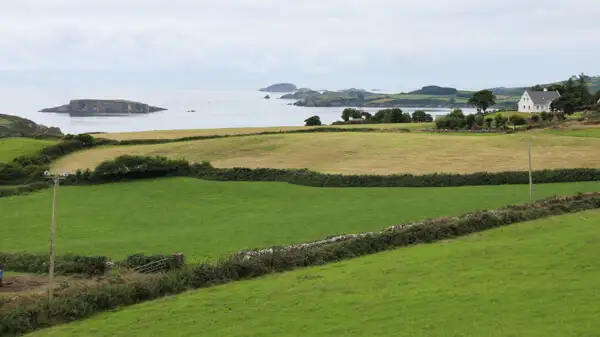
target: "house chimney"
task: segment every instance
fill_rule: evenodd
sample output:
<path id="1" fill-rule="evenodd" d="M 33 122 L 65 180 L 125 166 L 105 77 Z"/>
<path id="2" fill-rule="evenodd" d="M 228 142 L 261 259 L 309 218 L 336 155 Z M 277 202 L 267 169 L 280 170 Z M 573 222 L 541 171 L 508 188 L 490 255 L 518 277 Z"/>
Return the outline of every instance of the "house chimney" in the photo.
<path id="1" fill-rule="evenodd" d="M 543 91 L 546 92 L 548 91 L 548 88 L 544 88 Z"/>

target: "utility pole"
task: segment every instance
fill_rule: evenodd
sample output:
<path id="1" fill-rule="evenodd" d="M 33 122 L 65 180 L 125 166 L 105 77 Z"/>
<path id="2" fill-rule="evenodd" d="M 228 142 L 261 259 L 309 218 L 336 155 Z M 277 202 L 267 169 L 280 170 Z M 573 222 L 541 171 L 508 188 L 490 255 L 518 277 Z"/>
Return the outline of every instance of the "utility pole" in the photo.
<path id="1" fill-rule="evenodd" d="M 528 143 L 528 159 L 529 179 L 529 192 L 530 202 L 533 202 L 533 189 L 532 170 L 531 150 L 531 147 L 533 142 L 536 138 L 534 135 L 531 140 Z"/>
<path id="2" fill-rule="evenodd" d="M 55 244 L 56 222 L 57 194 L 60 180 L 68 177 L 68 173 L 57 174 L 49 171 L 45 171 L 44 174 L 47 178 L 52 180 L 54 184 L 53 191 L 52 213 L 51 222 L 50 245 L 50 257 L 49 276 L 48 297 L 50 306 L 52 304 L 54 287 L 55 256 Z"/>

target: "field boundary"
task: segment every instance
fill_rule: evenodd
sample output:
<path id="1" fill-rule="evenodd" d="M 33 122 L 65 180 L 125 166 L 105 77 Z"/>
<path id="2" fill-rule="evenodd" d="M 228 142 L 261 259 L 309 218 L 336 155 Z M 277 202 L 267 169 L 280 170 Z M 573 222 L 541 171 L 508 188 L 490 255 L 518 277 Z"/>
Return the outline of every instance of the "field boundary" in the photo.
<path id="1" fill-rule="evenodd" d="M 309 245 L 298 248 L 272 248 L 261 251 L 253 256 L 236 254 L 213 262 L 208 262 L 163 274 L 133 278 L 116 277 L 110 281 L 91 286 L 73 286 L 59 289 L 51 306 L 43 294 L 21 299 L 17 298 L 0 303 L 0 336 L 16 335 L 89 317 L 95 314 L 191 290 L 223 284 L 311 266 L 317 266 L 407 246 L 441 241 L 512 224 L 565 214 L 600 208 L 600 193 L 587 193 L 569 197 L 555 197 L 529 204 L 503 207 L 499 209 L 467 213 L 457 217 L 444 217 L 385 229 L 381 232 L 367 233 L 344 240 L 320 245 Z"/>

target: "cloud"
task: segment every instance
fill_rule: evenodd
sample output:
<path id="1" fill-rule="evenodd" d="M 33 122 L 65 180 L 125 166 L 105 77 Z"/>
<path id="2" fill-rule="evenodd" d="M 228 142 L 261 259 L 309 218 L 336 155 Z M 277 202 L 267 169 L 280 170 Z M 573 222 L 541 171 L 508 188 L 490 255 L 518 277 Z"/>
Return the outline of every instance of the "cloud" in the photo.
<path id="1" fill-rule="evenodd" d="M 600 34 L 600 3 L 596 0 L 578 0 L 575 6 L 572 0 L 510 0 L 496 1 L 454 0 L 301 0 L 295 1 L 245 0 L 4 0 L 0 14 L 0 71 L 64 69 L 151 70 L 188 70 L 233 69 L 260 74 L 294 69 L 304 72 L 328 73 L 351 72 L 372 67 L 421 66 L 428 64 L 444 64 L 445 60 L 461 60 L 476 63 L 491 55 L 512 56 L 516 62 L 531 55 L 536 58 L 571 52 L 584 46 L 587 53 L 599 53 L 600 49 L 597 39 Z"/>

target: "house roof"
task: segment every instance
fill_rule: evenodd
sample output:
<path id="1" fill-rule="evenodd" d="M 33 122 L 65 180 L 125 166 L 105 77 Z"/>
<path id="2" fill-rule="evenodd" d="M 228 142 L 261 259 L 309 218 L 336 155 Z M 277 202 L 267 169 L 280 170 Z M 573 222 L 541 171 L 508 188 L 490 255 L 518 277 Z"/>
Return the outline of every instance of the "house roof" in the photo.
<path id="1" fill-rule="evenodd" d="M 547 104 L 560 97 L 560 94 L 556 91 L 538 91 L 526 90 L 534 105 L 535 104 L 543 105 Z"/>

